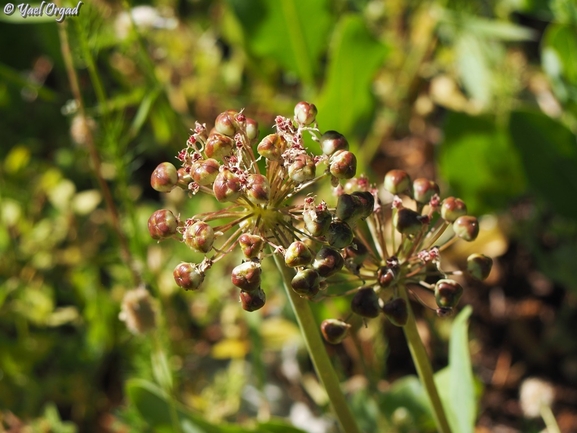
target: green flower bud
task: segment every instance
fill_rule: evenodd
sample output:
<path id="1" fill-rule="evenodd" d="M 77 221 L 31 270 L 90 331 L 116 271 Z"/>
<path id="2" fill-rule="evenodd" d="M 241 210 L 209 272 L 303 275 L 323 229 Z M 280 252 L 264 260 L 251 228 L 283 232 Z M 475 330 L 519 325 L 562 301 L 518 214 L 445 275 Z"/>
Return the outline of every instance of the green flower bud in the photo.
<path id="1" fill-rule="evenodd" d="M 438 185 L 434 182 L 428 179 L 424 178 L 419 178 L 413 181 L 413 198 L 418 202 L 422 204 L 427 204 L 435 194 L 439 195 L 440 191 Z"/>
<path id="2" fill-rule="evenodd" d="M 211 158 L 204 160 L 198 160 L 193 163 L 191 170 L 191 174 L 194 181 L 200 185 L 208 185 L 214 182 L 219 172 L 220 165 L 217 160 Z"/>
<path id="3" fill-rule="evenodd" d="M 193 179 L 189 172 L 183 167 L 182 167 L 177 170 L 177 186 L 185 190 L 188 190 L 188 186 L 193 180 Z"/>
<path id="4" fill-rule="evenodd" d="M 333 344 L 339 344 L 348 336 L 351 326 L 345 322 L 335 319 L 327 319 L 322 322 L 320 327 L 323 337 L 328 343 Z"/>
<path id="5" fill-rule="evenodd" d="M 239 238 L 239 244 L 245 257 L 250 258 L 256 258 L 262 250 L 264 246 L 264 240 L 261 236 L 250 234 L 244 233 Z"/>
<path id="6" fill-rule="evenodd" d="M 227 110 L 227 111 L 220 113 L 217 117 L 215 121 L 215 128 L 219 133 L 229 137 L 233 137 L 237 130 L 237 126 L 236 117 L 238 114 L 238 112 L 231 110 Z"/>
<path id="7" fill-rule="evenodd" d="M 466 241 L 470 242 L 476 239 L 479 233 L 479 224 L 477 218 L 472 216 L 461 216 L 454 221 L 453 225 L 453 229 L 456 235 Z"/>
<path id="8" fill-rule="evenodd" d="M 305 153 L 303 153 L 296 156 L 294 160 L 288 167 L 288 174 L 291 179 L 298 183 L 305 182 L 314 179 L 315 175 L 316 167 L 313 158 Z"/>
<path id="9" fill-rule="evenodd" d="M 371 288 L 360 288 L 354 296 L 351 302 L 351 308 L 353 312 L 366 318 L 375 318 L 379 316 L 380 310 L 377 293 Z"/>
<path id="10" fill-rule="evenodd" d="M 227 136 L 217 132 L 212 132 L 209 136 L 206 142 L 204 150 L 207 157 L 222 160 L 227 156 L 231 155 L 234 147 L 234 140 Z"/>
<path id="11" fill-rule="evenodd" d="M 422 216 L 418 213 L 410 209 L 402 208 L 398 209 L 393 218 L 393 224 L 400 233 L 404 235 L 415 235 L 419 233 L 422 229 L 424 220 Z"/>
<path id="12" fill-rule="evenodd" d="M 197 252 L 206 253 L 211 250 L 215 237 L 214 232 L 211 226 L 203 221 L 199 221 L 187 226 L 183 235 L 183 239 L 186 245 Z"/>
<path id="13" fill-rule="evenodd" d="M 312 299 L 318 293 L 320 289 L 320 276 L 316 270 L 312 269 L 300 269 L 293 278 L 291 282 L 291 286 L 296 293 L 303 297 L 308 299 Z"/>
<path id="14" fill-rule="evenodd" d="M 213 184 L 213 191 L 216 198 L 219 202 L 233 201 L 240 197 L 242 190 L 242 185 L 239 177 L 228 169 L 226 168 L 219 172 Z"/>
<path id="15" fill-rule="evenodd" d="M 491 258 L 481 254 L 471 254 L 467 259 L 467 270 L 468 274 L 475 278 L 479 280 L 483 280 L 487 278 L 491 272 L 493 261 Z"/>
<path id="16" fill-rule="evenodd" d="M 148 220 L 148 229 L 152 238 L 158 240 L 170 237 L 177 234 L 178 220 L 170 210 L 162 209 L 154 212 Z"/>
<path id="17" fill-rule="evenodd" d="M 290 267 L 294 267 L 305 266 L 311 263 L 313 258 L 312 254 L 308 247 L 304 243 L 300 241 L 295 241 L 289 245 L 284 254 L 285 264 Z"/>
<path id="18" fill-rule="evenodd" d="M 399 194 L 408 192 L 410 189 L 411 181 L 409 175 L 405 171 L 401 170 L 391 170 L 385 175 L 384 184 L 384 188 L 388 191 L 393 194 Z"/>
<path id="19" fill-rule="evenodd" d="M 318 252 L 315 257 L 313 264 L 313 268 L 318 272 L 321 277 L 326 278 L 330 277 L 339 271 L 344 265 L 344 260 L 342 256 L 338 251 L 333 248 L 327 247 L 322 247 Z"/>
<path id="20" fill-rule="evenodd" d="M 172 164 L 168 162 L 163 162 L 156 167 L 151 176 L 151 185 L 154 190 L 161 192 L 169 192 L 177 186 L 178 179 L 178 175 L 176 167 Z"/>
<path id="21" fill-rule="evenodd" d="M 246 118 L 246 131 L 247 137 L 249 140 L 253 140 L 257 138 L 259 132 L 258 125 L 257 121 L 251 118 Z"/>
<path id="22" fill-rule="evenodd" d="M 256 290 L 260 287 L 262 270 L 260 264 L 255 261 L 247 261 L 235 267 L 231 274 L 231 280 L 234 285 L 244 291 L 249 292 Z"/>
<path id="23" fill-rule="evenodd" d="M 242 306 L 245 311 L 252 312 L 257 310 L 261 308 L 265 305 L 266 301 L 266 294 L 261 288 L 257 288 L 259 289 L 249 292 L 241 291 L 239 296 Z"/>
<path id="24" fill-rule="evenodd" d="M 349 145 L 344 135 L 340 134 L 339 132 L 330 130 L 324 133 L 320 138 L 320 144 L 323 154 L 330 156 L 339 150 L 349 150 Z"/>
<path id="25" fill-rule="evenodd" d="M 263 138 L 257 147 L 257 152 L 262 156 L 268 160 L 273 161 L 279 161 L 284 150 L 284 139 L 280 135 L 276 134 L 269 134 Z"/>
<path id="26" fill-rule="evenodd" d="M 337 249 L 345 248 L 351 244 L 353 240 L 354 236 L 353 231 L 349 225 L 345 222 L 337 220 L 331 223 L 327 232 L 326 237 L 327 241 L 329 245 Z"/>
<path id="27" fill-rule="evenodd" d="M 303 213 L 303 218 L 307 231 L 313 236 L 324 236 L 326 233 L 332 220 L 332 216 L 328 210 L 307 209 Z"/>
<path id="28" fill-rule="evenodd" d="M 297 103 L 294 109 L 294 113 L 295 119 L 299 124 L 304 125 L 308 125 L 312 124 L 315 120 L 318 111 L 315 105 L 307 102 L 302 101 Z"/>
<path id="29" fill-rule="evenodd" d="M 408 317 L 408 311 L 407 304 L 405 299 L 398 297 L 390 300 L 383 305 L 382 310 L 387 318 L 393 325 L 401 327 L 407 323 Z"/>
<path id="30" fill-rule="evenodd" d="M 183 262 L 176 266 L 173 272 L 173 276 L 175 281 L 178 286 L 187 290 L 196 290 L 199 288 L 205 277 L 205 273 L 200 271 L 196 265 L 191 263 L 187 263 Z"/>
<path id="31" fill-rule="evenodd" d="M 258 204 L 264 204 L 268 203 L 269 199 L 270 189 L 269 183 L 265 175 L 257 174 L 249 174 L 247 181 L 247 186 L 245 192 L 247 196 L 253 203 Z"/>
<path id="32" fill-rule="evenodd" d="M 329 171 L 335 178 L 340 179 L 350 179 L 354 177 L 356 173 L 357 162 L 356 157 L 353 153 L 346 150 L 338 150 L 330 157 L 329 167 Z"/>
<path id="33" fill-rule="evenodd" d="M 461 199 L 453 197 L 449 197 L 444 199 L 440 210 L 442 218 L 446 221 L 451 223 L 458 219 L 458 218 L 467 214 L 467 208 L 465 204 Z"/>
<path id="34" fill-rule="evenodd" d="M 456 281 L 448 279 L 441 279 L 436 283 L 435 288 L 435 298 L 437 305 L 441 308 L 454 308 L 458 303 L 461 297 L 463 292 L 463 288 Z"/>

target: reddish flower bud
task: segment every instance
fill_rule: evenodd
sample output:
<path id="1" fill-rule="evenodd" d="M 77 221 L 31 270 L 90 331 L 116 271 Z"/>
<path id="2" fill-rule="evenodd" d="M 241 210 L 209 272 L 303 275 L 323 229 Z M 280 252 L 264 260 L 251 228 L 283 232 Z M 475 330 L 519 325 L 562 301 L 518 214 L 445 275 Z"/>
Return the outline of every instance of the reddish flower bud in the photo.
<path id="1" fill-rule="evenodd" d="M 269 199 L 270 189 L 269 183 L 265 175 L 257 174 L 250 174 L 247 180 L 247 184 L 245 192 L 247 196 L 253 203 L 260 204 L 264 204 L 268 203 Z"/>
<path id="2" fill-rule="evenodd" d="M 437 305 L 441 308 L 454 308 L 457 304 L 461 297 L 463 292 L 463 288 L 456 281 L 449 279 L 441 279 L 436 283 L 435 288 L 435 298 Z"/>
<path id="3" fill-rule="evenodd" d="M 177 186 L 185 190 L 188 190 L 188 185 L 193 181 L 192 177 L 188 171 L 183 167 L 182 167 L 177 170 Z"/>
<path id="4" fill-rule="evenodd" d="M 186 290 L 196 290 L 199 288 L 205 277 L 204 272 L 199 271 L 198 267 L 194 264 L 190 263 L 185 263 L 183 262 L 176 266 L 173 272 L 173 274 L 176 284 Z"/>
<path id="5" fill-rule="evenodd" d="M 476 239 L 479 233 L 479 224 L 477 218 L 472 216 L 461 216 L 454 221 L 453 225 L 453 229 L 456 235 L 466 241 L 470 242 Z"/>
<path id="6" fill-rule="evenodd" d="M 260 264 L 255 261 L 247 261 L 235 267 L 231 274 L 231 280 L 234 285 L 244 291 L 250 292 L 259 288 L 260 287 L 262 270 Z"/>
<path id="7" fill-rule="evenodd" d="M 295 119 L 299 124 L 304 125 L 308 125 L 312 124 L 315 120 L 318 111 L 315 105 L 307 102 L 302 101 L 297 103 L 294 109 L 294 113 Z"/>
<path id="8" fill-rule="evenodd" d="M 395 298 L 390 300 L 383 305 L 382 310 L 385 315 L 390 322 L 396 326 L 402 327 L 407 323 L 408 317 L 408 310 L 406 301 L 402 298 Z"/>
<path id="9" fill-rule="evenodd" d="M 465 204 L 461 199 L 453 197 L 449 197 L 444 199 L 440 210 L 441 216 L 445 221 L 449 222 L 453 222 L 460 217 L 467 215 L 467 208 Z"/>
<path id="10" fill-rule="evenodd" d="M 205 160 L 198 160 L 194 162 L 192 166 L 191 173 L 193 180 L 200 185 L 208 185 L 214 182 L 219 172 L 220 165 L 216 159 L 209 158 Z"/>
<path id="11" fill-rule="evenodd" d="M 295 275 L 291 282 L 291 286 L 295 292 L 301 296 L 306 298 L 311 299 L 319 292 L 320 288 L 320 276 L 316 270 L 310 269 L 301 269 Z"/>
<path id="12" fill-rule="evenodd" d="M 344 260 L 341 254 L 336 250 L 332 248 L 328 247 L 322 247 L 318 252 L 315 257 L 313 264 L 313 268 L 318 272 L 321 277 L 327 278 L 336 273 L 344 266 Z"/>
<path id="13" fill-rule="evenodd" d="M 177 234 L 178 220 L 170 210 L 162 209 L 154 212 L 148 220 L 148 229 L 152 238 L 158 240 L 170 237 Z"/>
<path id="14" fill-rule="evenodd" d="M 305 182 L 314 179 L 316 170 L 316 166 L 312 157 L 305 153 L 303 153 L 296 156 L 293 161 L 288 167 L 288 174 L 291 179 L 298 183 Z"/>
<path id="15" fill-rule="evenodd" d="M 339 132 L 330 130 L 325 132 L 320 138 L 320 144 L 323 154 L 330 156 L 339 150 L 349 150 L 349 145 L 344 135 L 340 134 Z"/>
<path id="16" fill-rule="evenodd" d="M 247 137 L 249 140 L 253 140 L 257 138 L 259 133 L 258 124 L 254 119 L 250 118 L 246 118 L 246 131 Z"/>
<path id="17" fill-rule="evenodd" d="M 241 291 L 239 296 L 242 306 L 245 311 L 252 312 L 257 310 L 261 308 L 265 305 L 266 301 L 266 295 L 264 291 L 260 288 L 251 292 Z"/>
<path id="18" fill-rule="evenodd" d="M 475 278 L 479 280 L 483 280 L 487 278 L 491 272 L 493 261 L 491 258 L 481 254 L 471 254 L 467 259 L 467 270 L 468 274 Z"/>
<path id="19" fill-rule="evenodd" d="M 245 257 L 250 258 L 256 258 L 262 250 L 264 246 L 264 240 L 261 236 L 244 233 L 239 238 L 239 244 Z"/>
<path id="20" fill-rule="evenodd" d="M 231 155 L 233 150 L 234 144 L 234 140 L 227 136 L 217 132 L 212 132 L 209 136 L 206 142 L 204 151 L 207 157 L 222 160 L 227 156 Z"/>
<path id="21" fill-rule="evenodd" d="M 379 316 L 380 310 L 378 300 L 378 296 L 372 288 L 360 288 L 354 296 L 351 302 L 351 308 L 353 312 L 367 318 L 375 318 Z"/>
<path id="22" fill-rule="evenodd" d="M 390 286 L 395 279 L 395 272 L 387 266 L 383 266 L 378 269 L 377 274 L 377 279 L 378 283 L 382 288 L 386 288 Z"/>
<path id="23" fill-rule="evenodd" d="M 306 228 L 312 236 L 321 236 L 325 235 L 327 231 L 332 220 L 332 216 L 328 210 L 307 209 L 303 213 L 303 218 Z"/>
<path id="24" fill-rule="evenodd" d="M 413 198 L 418 202 L 422 204 L 427 204 L 435 194 L 439 195 L 440 190 L 437 184 L 429 179 L 423 178 L 417 178 L 413 183 Z"/>
<path id="25" fill-rule="evenodd" d="M 329 171 L 335 178 L 340 179 L 349 179 L 354 177 L 356 173 L 357 162 L 356 157 L 353 153 L 346 150 L 338 150 L 330 157 L 329 167 Z"/>
<path id="26" fill-rule="evenodd" d="M 228 169 L 224 168 L 218 174 L 213 184 L 213 191 L 217 200 L 221 202 L 233 201 L 240 197 L 242 190 L 242 185 L 239 177 Z"/>
<path id="27" fill-rule="evenodd" d="M 354 236 L 353 231 L 349 225 L 345 222 L 338 220 L 331 223 L 327 232 L 326 237 L 328 243 L 331 246 L 338 249 L 344 248 L 348 246 L 352 243 Z"/>
<path id="28" fill-rule="evenodd" d="M 331 344 L 338 344 L 344 340 L 348 336 L 351 326 L 345 322 L 335 319 L 326 319 L 320 324 L 321 332 L 325 340 L 326 341 Z"/>
<path id="29" fill-rule="evenodd" d="M 284 257 L 286 266 L 293 267 L 305 266 L 311 263 L 313 258 L 312 254 L 310 250 L 302 241 L 296 241 L 291 243 L 285 251 Z"/>
<path id="30" fill-rule="evenodd" d="M 212 247 L 215 238 L 213 229 L 210 225 L 203 221 L 198 221 L 186 227 L 183 237 L 185 244 L 195 251 L 202 253 L 206 253 L 210 251 Z"/>
<path id="31" fill-rule="evenodd" d="M 398 209 L 393 218 L 393 224 L 397 230 L 401 233 L 405 235 L 415 235 L 420 232 L 422 228 L 425 221 L 422 216 L 418 213 L 410 209 L 402 208 Z"/>
<path id="32" fill-rule="evenodd" d="M 178 180 L 178 175 L 176 167 L 172 164 L 168 162 L 165 162 L 158 165 L 153 172 L 151 176 L 151 185 L 154 190 L 161 192 L 169 192 L 176 187 Z"/>
<path id="33" fill-rule="evenodd" d="M 238 112 L 231 110 L 227 110 L 227 111 L 220 113 L 217 117 L 215 121 L 215 128 L 219 133 L 230 137 L 234 136 L 237 130 L 237 124 L 236 117 L 238 114 Z"/>
<path id="34" fill-rule="evenodd" d="M 384 188 L 388 191 L 393 194 L 399 194 L 408 192 L 410 189 L 411 181 L 409 175 L 405 171 L 401 170 L 391 170 L 385 175 L 384 184 Z"/>
<path id="35" fill-rule="evenodd" d="M 269 134 L 263 138 L 257 147 L 257 152 L 262 156 L 268 160 L 273 161 L 279 161 L 284 150 L 284 139 L 277 134 Z"/>

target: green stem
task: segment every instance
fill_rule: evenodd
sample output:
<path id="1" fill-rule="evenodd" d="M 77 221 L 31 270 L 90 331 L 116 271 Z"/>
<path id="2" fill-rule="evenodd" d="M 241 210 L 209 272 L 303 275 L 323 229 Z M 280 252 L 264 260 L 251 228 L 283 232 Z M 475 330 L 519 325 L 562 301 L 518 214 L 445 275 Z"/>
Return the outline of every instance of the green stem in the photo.
<path id="1" fill-rule="evenodd" d="M 561 431 L 557 422 L 550 406 L 548 405 L 542 405 L 540 412 L 549 433 L 560 433 Z"/>
<path id="2" fill-rule="evenodd" d="M 407 340 L 411 355 L 421 382 L 424 386 L 430 402 L 438 432 L 443 433 L 451 433 L 447 418 L 434 381 L 433 370 L 428 355 L 418 332 L 415 318 L 408 298 L 407 289 L 402 285 L 399 289 L 399 295 L 403 297 L 407 303 L 407 307 L 409 315 L 407 323 L 403 328 Z"/>
<path id="3" fill-rule="evenodd" d="M 348 405 L 344 395 L 340 387 L 340 382 L 325 348 L 324 342 L 320 335 L 319 326 L 315 320 L 307 300 L 299 296 L 290 286 L 290 282 L 293 276 L 292 271 L 283 264 L 276 253 L 274 255 L 275 263 L 283 277 L 283 284 L 296 317 L 307 347 L 308 352 L 313 362 L 316 371 L 328 395 L 334 415 L 337 417 L 342 431 L 346 433 L 360 433 L 354 417 Z"/>

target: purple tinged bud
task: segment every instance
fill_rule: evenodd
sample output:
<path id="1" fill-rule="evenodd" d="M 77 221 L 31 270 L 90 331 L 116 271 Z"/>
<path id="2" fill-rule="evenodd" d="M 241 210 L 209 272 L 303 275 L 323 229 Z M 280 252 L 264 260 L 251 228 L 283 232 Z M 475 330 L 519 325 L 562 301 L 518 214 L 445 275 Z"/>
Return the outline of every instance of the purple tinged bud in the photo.
<path id="1" fill-rule="evenodd" d="M 203 221 L 198 221 L 186 227 L 183 237 L 185 244 L 195 251 L 202 253 L 206 253 L 211 250 L 215 237 L 214 232 L 211 226 Z"/>
<path id="2" fill-rule="evenodd" d="M 213 191 L 216 198 L 219 202 L 227 202 L 233 201 L 240 197 L 242 190 L 242 184 L 239 177 L 227 168 L 222 167 L 213 184 Z"/>
<path id="3" fill-rule="evenodd" d="M 269 199 L 270 189 L 269 183 L 265 175 L 257 174 L 250 174 L 247 180 L 246 195 L 253 203 L 258 204 L 264 204 L 268 203 Z"/>
<path id="4" fill-rule="evenodd" d="M 388 267 L 384 266 L 379 268 L 377 272 L 377 280 L 380 287 L 385 288 L 389 287 L 393 282 L 395 279 L 395 272 L 391 269 Z"/>
<path id="5" fill-rule="evenodd" d="M 349 263 L 360 265 L 364 261 L 368 254 L 368 249 L 364 243 L 358 238 L 354 238 L 351 244 L 344 248 L 344 257 L 347 261 Z"/>
<path id="6" fill-rule="evenodd" d="M 434 292 L 437 305 L 441 308 L 454 308 L 458 303 L 462 295 L 463 291 L 462 286 L 455 281 L 450 279 L 441 279 L 436 283 Z"/>
<path id="7" fill-rule="evenodd" d="M 284 257 L 286 266 L 293 267 L 305 266 L 311 263 L 313 258 L 312 254 L 309 248 L 301 241 L 293 241 L 285 251 Z"/>
<path id="8" fill-rule="evenodd" d="M 152 238 L 158 240 L 164 239 L 172 236 L 177 233 L 178 224 L 178 220 L 170 210 L 162 209 L 154 212 L 148 220 L 148 229 Z"/>
<path id="9" fill-rule="evenodd" d="M 474 241 L 477 237 L 479 233 L 479 224 L 477 218 L 472 216 L 461 216 L 454 221 L 453 225 L 453 229 L 456 235 L 464 240 L 469 242 Z"/>
<path id="10" fill-rule="evenodd" d="M 211 158 L 204 160 L 198 160 L 194 162 L 192 166 L 191 173 L 193 180 L 200 185 L 208 185 L 214 182 L 219 172 L 220 165 L 217 160 Z"/>
<path id="11" fill-rule="evenodd" d="M 234 285 L 244 291 L 249 292 L 256 290 L 260 287 L 262 270 L 260 264 L 255 261 L 247 261 L 235 267 L 231 274 L 231 280 Z"/>
<path id="12" fill-rule="evenodd" d="M 398 209 L 393 218 L 393 224 L 400 233 L 404 235 L 414 235 L 418 234 L 421 230 L 425 221 L 422 216 L 418 213 L 410 209 L 402 208 Z"/>
<path id="13" fill-rule="evenodd" d="M 183 262 L 176 266 L 173 272 L 173 276 L 177 285 L 182 288 L 186 290 L 196 290 L 199 288 L 205 277 L 204 272 L 199 271 L 198 267 L 194 264 L 190 263 L 185 263 Z"/>
<path id="14" fill-rule="evenodd" d="M 308 125 L 312 124 L 315 120 L 318 112 L 315 105 L 304 101 L 300 101 L 302 102 L 297 103 L 294 109 L 294 113 L 295 119 L 299 124 L 304 125 Z"/>
<path id="15" fill-rule="evenodd" d="M 383 305 L 382 310 L 387 318 L 393 325 L 401 327 L 407 323 L 408 317 L 408 311 L 407 304 L 405 299 L 398 297 L 390 300 Z"/>
<path id="16" fill-rule="evenodd" d="M 316 169 L 315 163 L 312 157 L 305 153 L 301 153 L 295 157 L 292 163 L 288 167 L 288 175 L 294 182 L 300 183 L 308 181 L 314 179 L 315 175 Z"/>
<path id="17" fill-rule="evenodd" d="M 351 302 L 351 308 L 353 312 L 366 318 L 375 318 L 379 316 L 380 310 L 377 293 L 371 288 L 360 288 L 354 296 Z"/>
<path id="18" fill-rule="evenodd" d="M 324 236 L 326 233 L 332 220 L 332 216 L 328 210 L 307 209 L 303 213 L 303 218 L 306 228 L 312 236 Z"/>
<path id="19" fill-rule="evenodd" d="M 419 203 L 423 204 L 427 204 L 435 194 L 439 195 L 440 190 L 437 184 L 429 179 L 423 178 L 419 178 L 413 181 L 413 198 Z"/>
<path id="20" fill-rule="evenodd" d="M 335 319 L 327 319 L 322 322 L 320 327 L 323 337 L 328 343 L 333 344 L 339 344 L 348 336 L 351 326 L 345 322 Z"/>
<path id="21" fill-rule="evenodd" d="M 324 133 L 320 138 L 320 146 L 323 154 L 330 156 L 339 150 L 348 150 L 349 146 L 348 142 L 344 136 L 338 132 L 330 130 Z"/>
<path id="22" fill-rule="evenodd" d="M 185 190 L 188 190 L 188 186 L 193 180 L 192 176 L 190 174 L 187 170 L 186 168 L 182 167 L 177 170 L 177 186 Z"/>
<path id="23" fill-rule="evenodd" d="M 238 112 L 231 110 L 227 110 L 227 111 L 220 113 L 217 117 L 215 121 L 215 129 L 221 134 L 225 135 L 229 137 L 233 137 L 237 130 L 237 126 L 236 117 L 238 114 Z"/>
<path id="24" fill-rule="evenodd" d="M 321 277 L 326 278 L 330 277 L 336 273 L 341 270 L 344 265 L 344 260 L 342 256 L 338 251 L 333 248 L 327 247 L 322 247 L 318 252 L 315 257 L 313 264 L 313 268 L 318 272 Z"/>
<path id="25" fill-rule="evenodd" d="M 405 171 L 401 170 L 391 170 L 385 175 L 384 184 L 384 188 L 388 191 L 393 194 L 399 194 L 408 192 L 410 190 L 411 182 L 409 175 Z"/>
<path id="26" fill-rule="evenodd" d="M 316 270 L 308 268 L 310 269 L 302 269 L 298 271 L 294 277 L 291 282 L 291 286 L 296 293 L 305 298 L 309 299 L 313 299 L 320 289 L 320 276 Z"/>
<path id="27" fill-rule="evenodd" d="M 257 138 L 259 133 L 258 124 L 254 119 L 250 118 L 246 118 L 246 133 L 249 140 L 253 140 Z"/>
<path id="28" fill-rule="evenodd" d="M 350 179 L 354 177 L 356 173 L 357 162 L 356 157 L 353 153 L 346 150 L 338 150 L 330 157 L 329 167 L 329 171 L 335 178 L 340 179 Z"/>
<path id="29" fill-rule="evenodd" d="M 250 234 L 244 233 L 239 238 L 239 244 L 245 257 L 250 258 L 256 258 L 262 250 L 264 246 L 264 240 L 261 236 L 257 235 Z"/>
<path id="30" fill-rule="evenodd" d="M 273 161 L 279 161 L 284 150 L 284 139 L 277 134 L 269 134 L 263 138 L 257 147 L 257 152 L 262 156 L 268 160 Z"/>
<path id="31" fill-rule="evenodd" d="M 468 274 L 475 278 L 479 280 L 483 280 L 487 278 L 491 272 L 493 261 L 491 258 L 481 254 L 471 254 L 467 259 L 467 270 Z"/>
<path id="32" fill-rule="evenodd" d="M 440 211 L 441 213 L 441 217 L 446 221 L 451 223 L 457 220 L 458 218 L 467 214 L 467 208 L 465 204 L 461 199 L 453 197 L 449 197 L 443 200 Z"/>
<path id="33" fill-rule="evenodd" d="M 169 192 L 177 186 L 178 179 L 178 175 L 176 167 L 172 164 L 168 162 L 163 162 L 156 167 L 151 176 L 151 185 L 154 190 L 161 192 Z"/>
<path id="34" fill-rule="evenodd" d="M 234 144 L 234 140 L 227 136 L 217 132 L 212 132 L 209 136 L 206 142 L 204 150 L 207 157 L 222 160 L 227 156 L 231 155 L 233 150 Z"/>
<path id="35" fill-rule="evenodd" d="M 252 312 L 258 310 L 264 306 L 266 302 L 266 295 L 264 291 L 260 288 L 251 292 L 241 291 L 239 296 L 242 306 L 245 311 Z"/>

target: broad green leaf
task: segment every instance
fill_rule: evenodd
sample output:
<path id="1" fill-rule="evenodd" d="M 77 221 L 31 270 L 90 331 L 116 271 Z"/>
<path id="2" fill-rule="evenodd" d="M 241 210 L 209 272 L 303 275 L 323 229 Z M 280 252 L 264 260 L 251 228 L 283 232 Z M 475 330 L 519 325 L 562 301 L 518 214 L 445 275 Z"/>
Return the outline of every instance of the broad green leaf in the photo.
<path id="1" fill-rule="evenodd" d="M 543 41 L 543 57 L 555 55 L 557 62 L 548 61 L 544 66 L 547 73 L 556 79 L 560 74 L 572 84 L 577 85 L 577 27 L 569 25 L 553 24 L 547 28 Z"/>
<path id="2" fill-rule="evenodd" d="M 492 95 L 491 88 L 492 74 L 488 59 L 482 45 L 484 42 L 474 35 L 467 33 L 462 33 L 456 43 L 455 47 L 460 78 L 469 95 L 484 106 L 490 102 Z"/>
<path id="3" fill-rule="evenodd" d="M 315 74 L 318 72 L 319 58 L 325 48 L 328 34 L 332 19 L 329 13 L 327 0 L 311 0 L 306 2 L 295 0 L 230 0 L 228 1 L 244 30 L 249 51 L 258 57 L 266 59 L 274 59 L 282 68 L 295 74 L 307 84 L 313 84 Z"/>
<path id="4" fill-rule="evenodd" d="M 575 135 L 566 127 L 557 121 L 539 112 L 521 111 L 515 111 L 511 113 L 509 128 L 513 143 L 520 153 L 521 160 L 531 189 L 549 205 L 550 209 L 560 214 L 573 219 L 577 218 L 577 165 L 577 143 Z"/>
<path id="5" fill-rule="evenodd" d="M 471 213 L 476 214 L 496 211 L 508 205 L 511 200 L 525 191 L 525 181 L 523 171 L 517 151 L 510 141 L 506 130 L 498 126 L 490 116 L 472 116 L 462 113 L 451 112 L 447 116 L 444 126 L 444 140 L 441 146 L 438 160 L 441 177 L 450 184 L 452 194 L 459 197 L 465 201 Z"/>
<path id="6" fill-rule="evenodd" d="M 470 32 L 483 37 L 505 41 L 522 41 L 535 39 L 537 33 L 531 29 L 514 24 L 509 22 L 482 18 L 474 16 L 470 16 L 466 21 L 465 25 Z"/>
<path id="7" fill-rule="evenodd" d="M 342 17 L 334 33 L 329 52 L 329 63 L 326 81 L 321 92 L 318 104 L 319 113 L 317 119 L 324 130 L 334 129 L 348 136 L 360 128 L 362 122 L 367 122 L 374 114 L 375 103 L 372 91 L 373 80 L 378 69 L 382 64 L 388 53 L 387 48 L 372 37 L 360 15 L 347 15 Z"/>
<path id="8" fill-rule="evenodd" d="M 449 402 L 445 402 L 444 407 L 450 412 L 449 421 L 453 431 L 464 433 L 472 433 L 474 429 L 477 411 L 477 405 L 474 379 L 472 369 L 469 349 L 468 326 L 468 320 L 472 312 L 472 307 L 466 306 L 453 321 L 451 332 L 449 348 L 449 372 L 450 376 L 449 397 Z"/>
<path id="9" fill-rule="evenodd" d="M 408 376 L 394 382 L 393 386 L 383 395 L 380 403 L 381 409 L 390 420 L 393 417 L 393 413 L 399 408 L 405 408 L 409 413 L 416 426 L 420 427 L 420 431 L 429 431 L 434 429 L 434 422 L 429 404 L 429 401 L 419 380 L 416 376 Z"/>

